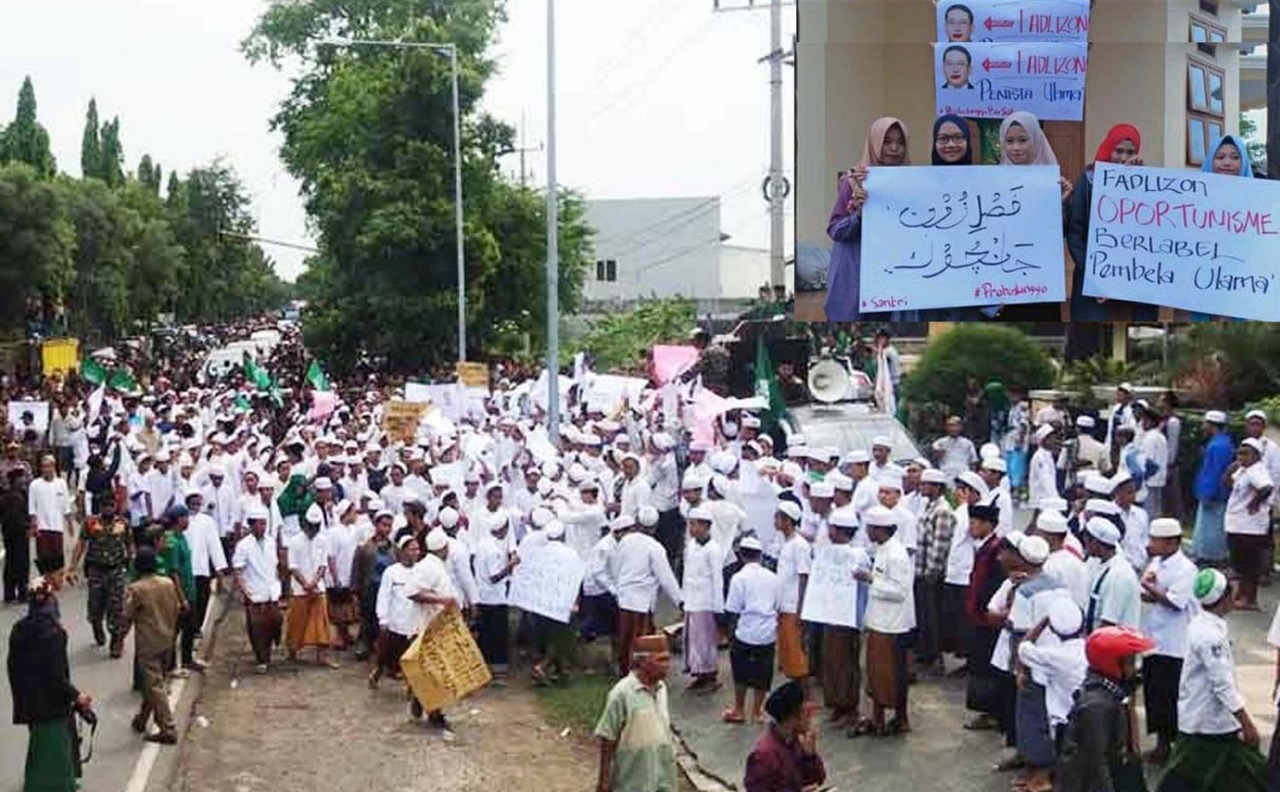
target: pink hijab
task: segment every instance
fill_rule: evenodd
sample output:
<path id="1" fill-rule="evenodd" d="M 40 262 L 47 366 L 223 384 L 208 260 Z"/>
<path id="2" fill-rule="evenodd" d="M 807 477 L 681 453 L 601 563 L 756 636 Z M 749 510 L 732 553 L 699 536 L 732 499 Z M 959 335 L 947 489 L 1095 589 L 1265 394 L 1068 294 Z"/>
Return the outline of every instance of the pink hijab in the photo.
<path id="1" fill-rule="evenodd" d="M 1003 120 L 1000 131 L 1001 151 L 1001 165 L 1008 165 L 1014 164 L 1009 160 L 1004 147 L 1004 141 L 1011 126 L 1016 124 L 1022 127 L 1027 133 L 1032 142 L 1034 154 L 1033 161 L 1025 164 L 1036 165 L 1059 165 L 1058 160 L 1041 128 L 1038 118 L 1029 112 L 1019 111 L 1011 114 Z"/>
<path id="2" fill-rule="evenodd" d="M 892 127 L 896 125 L 902 130 L 904 141 L 909 140 L 909 134 L 906 126 L 901 120 L 890 117 L 884 117 L 875 120 L 871 125 L 867 133 L 863 156 L 859 164 L 863 168 L 883 165 L 881 154 L 886 136 Z M 901 164 L 905 166 L 910 164 L 909 155 L 904 155 L 904 160 Z"/>

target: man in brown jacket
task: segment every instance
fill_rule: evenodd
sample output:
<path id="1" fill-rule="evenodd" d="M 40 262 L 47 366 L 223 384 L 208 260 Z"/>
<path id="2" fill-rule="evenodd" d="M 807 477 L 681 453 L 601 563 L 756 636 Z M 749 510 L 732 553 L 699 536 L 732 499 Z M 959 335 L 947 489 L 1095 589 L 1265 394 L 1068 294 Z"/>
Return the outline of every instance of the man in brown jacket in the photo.
<path id="1" fill-rule="evenodd" d="M 145 735 L 149 719 L 154 715 L 158 731 L 145 737 L 149 741 L 165 744 L 176 744 L 177 734 L 167 696 L 164 668 L 165 655 L 173 650 L 177 633 L 176 626 L 180 612 L 186 607 L 173 580 L 156 574 L 156 556 L 153 548 L 145 546 L 136 551 L 135 566 L 139 578 L 128 586 L 126 592 L 126 617 L 122 635 L 134 627 L 136 676 L 141 682 L 142 704 L 131 725 L 135 732 Z"/>

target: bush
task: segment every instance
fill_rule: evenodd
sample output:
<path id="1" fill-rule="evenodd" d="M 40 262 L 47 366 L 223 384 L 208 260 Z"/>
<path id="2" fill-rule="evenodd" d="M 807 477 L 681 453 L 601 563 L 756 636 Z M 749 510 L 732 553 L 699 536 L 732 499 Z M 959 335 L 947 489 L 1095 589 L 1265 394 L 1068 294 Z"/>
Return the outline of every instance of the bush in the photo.
<path id="1" fill-rule="evenodd" d="M 929 343 L 916 366 L 902 384 L 903 398 L 917 404 L 938 402 L 946 405 L 949 412 L 962 414 L 967 381 L 972 377 L 982 386 L 993 380 L 999 381 L 1007 388 L 1037 389 L 1051 387 L 1055 380 L 1055 369 L 1047 353 L 1029 337 L 1014 329 L 997 325 L 971 323 L 958 326 Z"/>

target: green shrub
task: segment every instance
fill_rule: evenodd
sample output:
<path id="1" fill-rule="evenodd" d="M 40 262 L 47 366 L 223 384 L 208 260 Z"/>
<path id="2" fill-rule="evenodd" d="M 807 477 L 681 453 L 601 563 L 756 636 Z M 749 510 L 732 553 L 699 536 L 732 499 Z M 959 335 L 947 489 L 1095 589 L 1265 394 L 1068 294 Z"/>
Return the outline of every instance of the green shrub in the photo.
<path id="1" fill-rule="evenodd" d="M 968 378 L 975 378 L 981 387 L 994 379 L 1009 388 L 1018 387 L 1029 389 L 1053 387 L 1056 374 L 1050 358 L 1040 345 L 1016 329 L 990 324 L 971 323 L 958 326 L 930 342 L 910 375 L 903 380 L 902 391 L 904 399 L 920 405 L 930 402 L 945 404 L 950 412 L 962 413 Z"/>

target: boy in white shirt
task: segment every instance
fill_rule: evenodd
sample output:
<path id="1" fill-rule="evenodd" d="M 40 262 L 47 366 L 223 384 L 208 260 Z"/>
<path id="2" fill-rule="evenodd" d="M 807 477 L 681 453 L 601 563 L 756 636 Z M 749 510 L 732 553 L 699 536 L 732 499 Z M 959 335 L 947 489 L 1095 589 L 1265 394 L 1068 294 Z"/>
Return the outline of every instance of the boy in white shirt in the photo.
<path id="1" fill-rule="evenodd" d="M 914 565 L 905 547 L 896 537 L 896 514 L 880 505 L 867 510 L 865 522 L 869 537 L 874 546 L 873 565 L 871 572 L 859 572 L 856 579 L 870 584 L 869 599 L 864 619 L 867 641 L 867 662 L 868 688 L 873 705 L 872 728 L 879 734 L 902 733 L 910 730 L 908 715 L 908 697 L 907 639 L 916 626 L 913 592 L 914 582 Z M 893 708 L 895 716 L 892 722 L 885 723 L 885 709 Z"/>
<path id="2" fill-rule="evenodd" d="M 765 697 L 772 683 L 778 620 L 779 582 L 776 574 L 760 565 L 763 548 L 756 536 L 746 536 L 739 543 L 739 554 L 744 565 L 731 579 L 724 607 L 726 611 L 737 615 L 730 655 L 734 686 L 734 704 L 722 712 L 722 719 L 729 723 L 743 723 L 747 720 L 743 713 L 747 689 L 753 690 L 751 722 L 760 722 Z"/>
<path id="3" fill-rule="evenodd" d="M 478 540 L 474 556 L 474 567 L 478 596 L 477 604 L 479 644 L 486 661 L 494 672 L 500 674 L 507 671 L 509 647 L 508 594 L 509 578 L 520 562 L 518 556 L 507 549 L 507 540 L 510 527 L 509 519 L 489 523 L 489 533 Z"/>
<path id="4" fill-rule="evenodd" d="M 724 611 L 723 554 L 718 544 L 710 536 L 713 517 L 707 508 L 699 506 L 690 510 L 687 519 L 688 532 L 691 540 L 684 545 L 682 598 L 685 604 L 684 649 L 685 671 L 694 678 L 687 690 L 713 692 L 720 687 L 716 679 L 718 634 L 716 616 Z"/>
<path id="5" fill-rule="evenodd" d="M 1045 707 L 1055 744 L 1059 742 L 1072 708 L 1075 693 L 1082 685 L 1088 669 L 1083 634 L 1083 611 L 1071 599 L 1060 598 L 1054 600 L 1047 615 L 1020 641 L 1017 651 L 1019 662 L 1035 683 L 1045 687 Z"/>
<path id="6" fill-rule="evenodd" d="M 399 674 L 399 659 L 409 647 L 413 639 L 421 628 L 421 614 L 415 603 L 409 598 L 409 584 L 413 567 L 421 557 L 421 545 L 413 533 L 406 533 L 397 540 L 400 561 L 385 569 L 378 589 L 376 613 L 380 633 L 378 641 L 375 666 L 368 679 L 369 688 L 375 689 L 384 671 L 396 678 Z"/>

